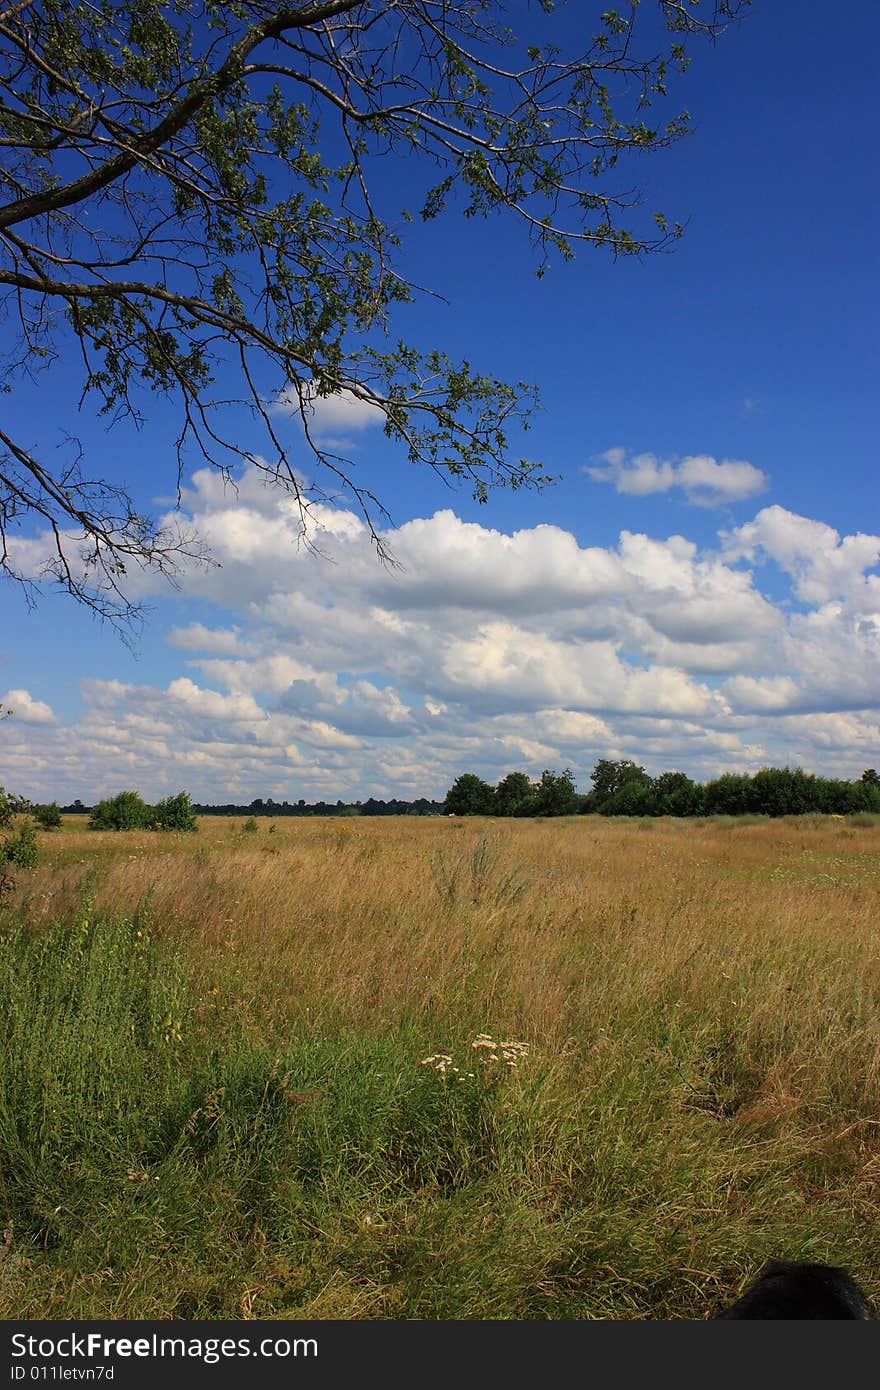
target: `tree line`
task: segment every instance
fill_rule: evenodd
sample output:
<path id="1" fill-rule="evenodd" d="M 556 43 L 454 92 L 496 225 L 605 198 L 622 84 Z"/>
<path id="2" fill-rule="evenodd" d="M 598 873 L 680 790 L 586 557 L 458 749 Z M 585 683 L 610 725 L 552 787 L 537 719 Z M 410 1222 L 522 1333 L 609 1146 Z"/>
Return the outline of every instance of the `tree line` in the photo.
<path id="1" fill-rule="evenodd" d="M 507 773 L 494 787 L 472 772 L 457 777 L 442 803 L 446 815 L 479 815 L 513 817 L 555 816 L 594 813 L 613 816 L 667 816 L 680 817 L 757 814 L 773 817 L 811 813 L 846 815 L 861 812 L 880 814 L 880 777 L 875 769 L 866 769 L 857 781 L 821 777 L 797 768 L 763 768 L 755 773 L 726 773 L 701 785 L 680 771 L 665 771 L 655 777 L 631 760 L 600 759 L 591 775 L 592 788 L 587 794 L 578 794 L 571 769 L 565 768 L 561 774 L 545 769 L 539 782 L 520 771 Z"/>
<path id="2" fill-rule="evenodd" d="M 458 776 L 442 802 L 425 798 L 307 803 L 257 798 L 246 804 L 229 803 L 216 805 L 193 802 L 186 790 L 150 805 L 135 791 L 123 791 L 90 807 L 77 800 L 63 807 L 56 802 L 37 806 L 0 788 L 0 829 L 8 828 L 16 817 L 29 816 L 37 823 L 22 820 L 14 836 L 0 843 L 0 868 L 6 863 L 27 866 L 36 860 L 34 829 L 51 830 L 61 825 L 61 814 L 87 814 L 89 829 L 106 830 L 196 831 L 198 815 L 263 817 L 443 815 L 517 817 L 552 817 L 594 813 L 610 816 L 660 816 L 687 817 L 754 814 L 773 817 L 812 813 L 842 815 L 862 813 L 880 814 L 880 774 L 870 767 L 855 781 L 822 777 L 797 768 L 764 768 L 753 774 L 728 772 L 701 785 L 680 771 L 665 771 L 655 777 L 631 760 L 600 759 L 591 775 L 591 791 L 579 794 L 571 768 L 558 773 L 546 768 L 537 781 L 521 770 L 508 773 L 494 787 L 473 772 Z"/>
<path id="3" fill-rule="evenodd" d="M 232 803 L 212 804 L 193 802 L 186 791 L 160 802 L 153 808 L 136 792 L 123 792 L 91 808 L 78 799 L 65 806 L 52 804 L 60 819 L 61 814 L 88 815 L 90 828 L 105 829 L 148 828 L 179 829 L 195 829 L 195 816 L 254 817 L 359 816 L 437 815 L 443 812 L 443 802 L 426 798 L 381 800 L 371 797 L 364 801 L 331 803 L 321 800 L 311 803 L 301 799 L 295 802 L 257 798 L 246 804 Z M 36 813 L 50 808 L 31 808 Z"/>
<path id="4" fill-rule="evenodd" d="M 339 800 L 335 802 L 317 801 L 311 804 L 303 799 L 293 802 L 285 800 L 278 802 L 269 797 L 255 799 L 246 805 L 233 804 L 208 804 L 194 803 L 194 811 L 200 815 L 241 816 L 270 816 L 274 818 L 320 816 L 348 816 L 433 815 L 441 814 L 444 802 L 422 798 L 411 800 L 392 798 L 387 801 L 371 797 L 364 801 L 346 802 Z"/>

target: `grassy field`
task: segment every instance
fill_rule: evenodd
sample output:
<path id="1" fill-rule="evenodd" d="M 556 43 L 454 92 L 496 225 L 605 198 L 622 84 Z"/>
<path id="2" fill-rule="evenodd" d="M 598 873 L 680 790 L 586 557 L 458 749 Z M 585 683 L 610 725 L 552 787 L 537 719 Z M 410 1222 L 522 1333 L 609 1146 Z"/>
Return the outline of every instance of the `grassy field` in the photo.
<path id="1" fill-rule="evenodd" d="M 197 836 L 95 833 L 73 818 L 42 840 L 41 866 L 25 872 L 0 924 L 0 1316 L 70 1318 L 704 1318 L 732 1298 L 769 1255 L 845 1263 L 876 1299 L 880 1288 L 880 825 L 816 817 L 780 822 L 643 822 L 589 818 L 562 821 L 286 820 L 245 833 L 240 820 L 202 819 Z"/>

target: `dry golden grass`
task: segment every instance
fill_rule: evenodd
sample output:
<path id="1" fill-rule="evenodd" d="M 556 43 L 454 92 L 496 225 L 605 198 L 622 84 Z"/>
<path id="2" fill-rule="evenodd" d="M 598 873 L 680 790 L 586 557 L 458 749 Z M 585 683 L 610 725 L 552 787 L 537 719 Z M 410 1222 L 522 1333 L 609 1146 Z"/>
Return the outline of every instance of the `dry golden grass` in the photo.
<path id="1" fill-rule="evenodd" d="M 238 819 L 202 818 L 198 836 L 92 832 L 70 817 L 61 835 L 42 837 L 43 865 L 26 883 L 32 918 L 37 922 L 71 908 L 87 869 L 96 867 L 98 905 L 128 911 L 149 893 L 159 925 L 205 959 L 231 950 L 248 959 L 250 979 L 265 978 L 265 1007 L 283 1010 L 291 994 L 340 1009 L 360 1024 L 467 1000 L 509 1030 L 561 1044 L 575 1032 L 600 1031 L 610 1014 L 648 1006 L 669 990 L 693 1002 L 739 999 L 755 1028 L 770 1020 L 809 1039 L 811 1015 L 825 1032 L 827 1007 L 842 1003 L 871 1030 L 880 977 L 880 831 L 827 820 L 721 828 L 710 822 L 639 822 L 590 818 L 540 822 L 402 818 L 350 820 L 287 819 L 247 835 Z"/>
<path id="2" fill-rule="evenodd" d="M 529 1062 L 501 1110 L 504 1138 L 490 1196 L 477 1183 L 457 1202 L 416 1189 L 366 1198 L 379 1213 L 368 1237 L 357 1222 L 334 1233 L 331 1213 L 321 1218 L 326 1260 L 298 1304 L 266 1275 L 259 1310 L 306 1316 L 682 1316 L 691 1286 L 701 1309 L 731 1293 L 767 1254 L 850 1263 L 872 1293 L 880 1292 L 880 1259 L 867 1235 L 880 1207 L 880 828 L 815 817 L 748 825 L 585 818 L 539 822 L 403 818 L 282 820 L 248 834 L 238 819 L 202 818 L 197 836 L 92 832 L 70 817 L 60 834 L 42 836 L 43 862 L 21 882 L 33 927 L 68 917 L 90 872 L 98 909 L 128 913 L 149 896 L 159 938 L 180 954 L 219 1033 L 232 1020 L 252 1046 L 279 1049 L 310 1036 L 407 1055 L 409 1035 L 463 1058 L 481 1030 L 529 1044 Z M 408 1277 L 369 1273 L 392 1238 Z M 445 1293 L 432 1303 L 415 1273 L 421 1262 Z M 473 1214 L 486 1200 L 486 1236 Z M 516 1190 L 515 1221 L 501 1215 Z"/>

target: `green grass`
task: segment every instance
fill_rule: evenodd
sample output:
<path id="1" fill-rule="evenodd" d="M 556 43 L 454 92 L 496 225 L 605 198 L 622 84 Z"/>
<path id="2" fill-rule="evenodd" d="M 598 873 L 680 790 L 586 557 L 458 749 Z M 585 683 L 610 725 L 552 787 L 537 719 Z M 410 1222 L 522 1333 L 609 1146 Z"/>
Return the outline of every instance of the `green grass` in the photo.
<path id="1" fill-rule="evenodd" d="M 654 992 L 648 1008 L 620 995 L 619 1013 L 562 1046 L 533 1046 L 508 1067 L 500 1053 L 474 1047 L 477 1010 L 426 1005 L 354 1027 L 343 1008 L 292 997 L 288 1010 L 263 1009 L 246 961 L 231 950 L 214 964 L 210 990 L 185 942 L 163 934 L 147 905 L 128 915 L 97 911 L 86 893 L 75 911 L 35 930 L 9 912 L 0 931 L 0 1200 L 6 1235 L 0 1270 L 0 1317 L 594 1318 L 706 1316 L 770 1255 L 847 1261 L 868 1282 L 877 1265 L 873 1227 L 853 1211 L 870 1198 L 848 1184 L 852 1140 L 866 1116 L 864 1078 L 855 1065 L 872 1000 L 839 1000 L 814 1029 L 826 1053 L 824 1077 L 790 1126 L 784 1106 L 756 1114 L 755 1103 L 774 1068 L 800 1043 L 804 1021 L 779 1009 L 756 1024 L 745 977 L 722 979 L 711 1011 L 678 980 Z M 521 887 L 478 841 L 473 849 L 431 865 L 442 897 L 482 896 L 493 913 L 516 905 Z M 787 966 L 790 989 L 807 988 L 816 958 Z M 444 1071 L 423 1062 L 442 1048 L 452 1057 Z M 597 974 L 599 961 L 584 949 L 581 968 Z"/>

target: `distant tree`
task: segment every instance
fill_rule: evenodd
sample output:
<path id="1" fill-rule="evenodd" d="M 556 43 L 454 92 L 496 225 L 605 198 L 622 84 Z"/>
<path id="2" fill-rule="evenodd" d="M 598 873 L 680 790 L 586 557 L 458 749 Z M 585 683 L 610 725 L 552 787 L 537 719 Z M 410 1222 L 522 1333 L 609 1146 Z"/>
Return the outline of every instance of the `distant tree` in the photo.
<path id="1" fill-rule="evenodd" d="M 810 778 L 811 811 L 827 814 L 846 814 L 851 808 L 850 803 L 854 787 L 860 789 L 861 784 L 855 784 L 842 780 L 815 776 Z"/>
<path id="2" fill-rule="evenodd" d="M 761 769 L 751 777 L 746 797 L 746 810 L 753 813 L 775 816 L 802 814 L 819 809 L 814 778 L 802 769 L 778 768 L 767 767 Z"/>
<path id="3" fill-rule="evenodd" d="M 863 777 L 857 782 L 849 784 L 849 811 L 863 811 L 875 813 L 880 813 L 880 780 Z"/>
<path id="4" fill-rule="evenodd" d="M 532 814 L 546 816 L 561 816 L 574 814 L 578 807 L 578 797 L 571 769 L 567 768 L 560 774 L 545 768 L 535 792 Z"/>
<path id="5" fill-rule="evenodd" d="M 534 785 L 526 773 L 518 771 L 506 774 L 498 784 L 495 790 L 495 814 L 501 816 L 527 816 L 534 813 L 536 790 Z"/>
<path id="6" fill-rule="evenodd" d="M 493 788 L 476 774 L 466 773 L 459 776 L 447 793 L 443 807 L 444 813 L 464 816 L 475 815 L 493 815 L 495 811 L 495 793 Z"/>
<path id="7" fill-rule="evenodd" d="M 601 758 L 591 774 L 592 788 L 585 801 L 584 809 L 594 811 L 602 811 L 606 801 L 617 794 L 625 784 L 634 782 L 650 788 L 651 779 L 645 768 L 627 759 L 615 761 Z"/>
<path id="8" fill-rule="evenodd" d="M 677 771 L 662 772 L 654 781 L 652 789 L 657 815 L 680 817 L 694 816 L 700 814 L 702 801 L 701 788 L 683 772 Z"/>
<path id="9" fill-rule="evenodd" d="M 705 784 L 703 791 L 704 814 L 740 815 L 746 813 L 749 808 L 748 800 L 751 780 L 748 774 L 739 774 L 727 773 Z"/>
<path id="10" fill-rule="evenodd" d="M 47 831 L 61 827 L 62 823 L 61 811 L 57 802 L 46 804 L 39 804 L 34 806 L 33 811 L 34 818 L 40 828 Z"/>
<path id="11" fill-rule="evenodd" d="M 874 768 L 864 769 L 861 775 L 860 781 L 870 785 L 880 787 L 880 776 Z"/>
<path id="12" fill-rule="evenodd" d="M 607 816 L 649 816 L 658 814 L 653 785 L 649 777 L 646 781 L 633 778 L 622 783 L 614 793 L 602 802 L 601 813 Z"/>
<path id="13" fill-rule="evenodd" d="M 121 831 L 148 828 L 152 821 L 152 810 L 135 791 L 123 791 L 112 798 L 102 800 L 92 810 L 88 824 L 91 829 Z"/>
<path id="14" fill-rule="evenodd" d="M 160 800 L 153 809 L 151 821 L 154 827 L 160 830 L 193 832 L 197 830 L 197 822 L 196 815 L 191 803 L 189 793 L 182 790 L 179 794 Z"/>

